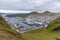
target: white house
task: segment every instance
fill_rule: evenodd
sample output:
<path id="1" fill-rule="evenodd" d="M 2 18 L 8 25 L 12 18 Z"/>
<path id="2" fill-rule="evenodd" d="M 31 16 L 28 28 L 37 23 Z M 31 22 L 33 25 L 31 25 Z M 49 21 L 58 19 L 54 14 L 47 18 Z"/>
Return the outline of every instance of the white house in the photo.
<path id="1" fill-rule="evenodd" d="M 22 26 L 18 24 L 14 24 L 14 27 L 17 28 L 21 27 Z"/>

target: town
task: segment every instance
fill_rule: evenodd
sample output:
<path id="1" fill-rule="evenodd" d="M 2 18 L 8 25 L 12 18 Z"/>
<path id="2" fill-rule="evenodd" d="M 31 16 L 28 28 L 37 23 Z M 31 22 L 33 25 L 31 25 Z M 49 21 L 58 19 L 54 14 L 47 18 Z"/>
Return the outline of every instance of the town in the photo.
<path id="1" fill-rule="evenodd" d="M 47 10 L 46 12 L 43 13 L 47 13 L 44 15 L 49 14 L 49 15 L 45 16 L 40 15 L 42 16 L 37 15 L 37 12 L 32 12 L 32 14 L 31 14 L 27 17 L 23 18 L 19 16 L 13 17 L 6 17 L 6 19 L 10 24 L 11 26 L 10 27 L 15 30 L 21 33 L 27 32 L 35 29 L 42 28 L 46 28 L 50 22 L 51 22 L 57 18 L 58 17 L 60 16 L 58 15 L 50 15 L 50 14 Z"/>

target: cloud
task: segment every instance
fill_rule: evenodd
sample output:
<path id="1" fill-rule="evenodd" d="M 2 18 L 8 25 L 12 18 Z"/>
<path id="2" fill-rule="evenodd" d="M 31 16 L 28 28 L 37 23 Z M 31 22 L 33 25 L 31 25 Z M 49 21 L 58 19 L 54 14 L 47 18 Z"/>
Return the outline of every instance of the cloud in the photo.
<path id="1" fill-rule="evenodd" d="M 53 11 L 60 11 L 60 0 L 0 0 L 0 9 L 11 10 L 17 10 L 30 11 L 48 11 L 46 10 Z"/>
<path id="2" fill-rule="evenodd" d="M 44 7 L 45 10 L 54 11 L 60 11 L 60 1 L 53 1 L 53 2 L 49 4 Z"/>

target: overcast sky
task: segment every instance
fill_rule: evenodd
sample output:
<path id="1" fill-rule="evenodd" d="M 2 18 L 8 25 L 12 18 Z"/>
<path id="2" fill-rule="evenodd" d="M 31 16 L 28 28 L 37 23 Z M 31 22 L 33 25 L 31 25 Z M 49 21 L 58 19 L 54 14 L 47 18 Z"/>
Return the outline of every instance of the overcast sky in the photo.
<path id="1" fill-rule="evenodd" d="M 13 10 L 26 11 L 58 11 L 59 13 L 60 9 L 60 0 L 0 0 L 0 10 Z"/>

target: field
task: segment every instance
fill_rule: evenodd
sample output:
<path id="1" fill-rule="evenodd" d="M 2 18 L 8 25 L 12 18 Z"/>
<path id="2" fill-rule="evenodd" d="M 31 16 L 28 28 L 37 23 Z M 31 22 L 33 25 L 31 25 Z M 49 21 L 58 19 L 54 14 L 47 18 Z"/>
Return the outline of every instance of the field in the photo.
<path id="1" fill-rule="evenodd" d="M 19 39 L 15 36 L 5 31 L 0 31 L 0 40 L 16 40 Z"/>
<path id="2" fill-rule="evenodd" d="M 58 30 L 57 32 L 55 31 L 56 32 L 51 31 L 47 31 L 47 29 L 38 29 L 36 30 L 35 30 L 25 33 L 22 34 L 25 39 L 28 40 L 56 40 L 56 38 L 60 39 L 60 32 Z"/>

